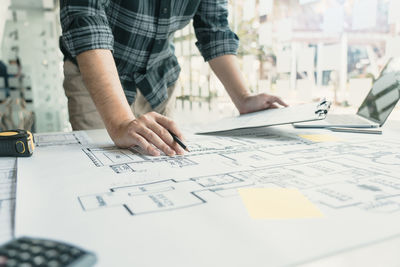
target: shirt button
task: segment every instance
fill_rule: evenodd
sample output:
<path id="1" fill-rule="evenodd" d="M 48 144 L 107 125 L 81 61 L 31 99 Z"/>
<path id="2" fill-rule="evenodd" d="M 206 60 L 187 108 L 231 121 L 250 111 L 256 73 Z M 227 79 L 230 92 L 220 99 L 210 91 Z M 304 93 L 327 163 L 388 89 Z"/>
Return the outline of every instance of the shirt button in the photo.
<path id="1" fill-rule="evenodd" d="M 164 8 L 163 11 L 164 14 L 167 14 L 168 10 L 167 8 Z"/>

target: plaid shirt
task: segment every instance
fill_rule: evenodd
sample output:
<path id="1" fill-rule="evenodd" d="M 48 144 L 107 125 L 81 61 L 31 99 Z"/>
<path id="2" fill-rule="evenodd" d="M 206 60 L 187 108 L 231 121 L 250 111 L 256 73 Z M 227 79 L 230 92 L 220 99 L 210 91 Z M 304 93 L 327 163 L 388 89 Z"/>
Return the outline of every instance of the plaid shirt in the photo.
<path id="1" fill-rule="evenodd" d="M 96 49 L 107 49 L 112 51 L 115 62 L 124 91 L 129 103 L 133 103 L 138 88 L 153 108 L 157 106 L 167 99 L 167 88 L 173 85 L 177 80 L 181 69 L 174 54 L 173 38 L 174 32 L 186 26 L 192 18 L 197 40 L 196 44 L 206 62 L 207 61 L 226 54 L 236 54 L 239 39 L 229 28 L 228 21 L 227 0 L 61 0 L 60 15 L 63 33 L 60 39 L 60 46 L 66 58 L 75 61 L 76 56 L 84 51 Z"/>

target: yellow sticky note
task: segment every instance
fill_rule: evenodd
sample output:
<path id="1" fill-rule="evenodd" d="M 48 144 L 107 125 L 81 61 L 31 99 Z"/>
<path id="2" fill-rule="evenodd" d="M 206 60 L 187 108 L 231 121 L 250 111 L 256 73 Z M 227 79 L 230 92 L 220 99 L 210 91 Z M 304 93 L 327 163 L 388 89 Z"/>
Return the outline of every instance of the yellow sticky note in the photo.
<path id="1" fill-rule="evenodd" d="M 298 189 L 278 188 L 240 188 L 238 191 L 250 215 L 254 219 L 283 219 L 306 218 L 311 218 L 322 217 L 323 215 L 314 204 L 307 199 Z"/>
<path id="2" fill-rule="evenodd" d="M 298 135 L 302 138 L 315 142 L 336 142 L 343 141 L 343 140 L 335 136 L 326 134 L 311 134 L 309 135 Z"/>

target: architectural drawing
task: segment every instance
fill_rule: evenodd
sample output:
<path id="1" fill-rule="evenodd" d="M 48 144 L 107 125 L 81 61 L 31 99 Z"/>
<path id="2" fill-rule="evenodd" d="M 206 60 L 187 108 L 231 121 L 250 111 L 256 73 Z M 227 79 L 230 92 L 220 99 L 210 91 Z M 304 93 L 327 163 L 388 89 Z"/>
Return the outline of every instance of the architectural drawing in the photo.
<path id="1" fill-rule="evenodd" d="M 98 194 L 88 195 L 79 197 L 79 201 L 82 207 L 85 211 L 89 211 L 103 208 L 116 207 L 122 207 L 126 209 L 130 215 L 139 215 L 154 212 L 171 210 L 190 207 L 207 203 L 207 201 L 202 197 L 203 193 L 212 192 L 219 192 L 225 190 L 251 185 L 246 181 L 232 174 L 219 175 L 204 177 L 198 177 L 185 181 L 166 180 L 152 183 L 111 188 L 110 192 L 106 192 Z"/>
<path id="2" fill-rule="evenodd" d="M 51 146 L 70 145 L 74 144 L 79 145 L 89 144 L 89 138 L 85 132 L 81 131 L 75 131 L 77 132 L 61 133 L 54 133 L 36 134 L 34 135 L 35 145 L 39 147 Z"/>
<path id="3" fill-rule="evenodd" d="M 268 135 L 257 139 L 251 138 L 225 137 L 196 137 L 189 140 L 188 145 L 190 152 L 183 157 L 178 156 L 174 157 L 163 156 L 157 157 L 152 157 L 145 154 L 140 148 L 136 147 L 129 149 L 120 149 L 116 147 L 90 148 L 84 148 L 83 151 L 93 163 L 97 167 L 109 166 L 117 173 L 138 171 L 139 170 L 151 168 L 157 164 L 170 166 L 172 168 L 182 168 L 189 166 L 198 165 L 197 160 L 212 155 L 233 165 L 244 165 L 251 162 L 255 168 L 267 164 L 276 159 L 276 155 L 270 153 L 271 148 L 280 148 L 281 156 L 285 156 L 284 150 L 290 145 L 295 146 L 303 145 L 306 147 L 309 142 L 298 138 L 272 135 Z M 282 157 L 279 161 L 280 163 L 287 162 L 292 162 L 291 158 L 286 160 Z"/>
<path id="4" fill-rule="evenodd" d="M 357 135 L 357 139 L 343 135 L 343 141 L 315 143 L 298 137 L 299 131 L 266 129 L 245 134 L 241 133 L 215 136 L 186 136 L 188 145 L 193 152 L 177 157 L 151 157 L 136 149 L 117 149 L 105 135 L 92 137 L 97 143 L 82 145 L 62 146 L 63 153 L 54 158 L 54 147 L 39 147 L 35 157 L 19 159 L 16 222 L 16 235 L 39 235 L 52 237 L 90 248 L 99 255 L 103 255 L 101 266 L 115 265 L 115 259 L 124 258 L 123 266 L 140 265 L 151 258 L 151 266 L 158 266 L 166 258 L 173 256 L 174 263 L 184 255 L 190 255 L 176 266 L 190 266 L 194 258 L 199 266 L 208 265 L 203 263 L 204 255 L 211 255 L 217 260 L 216 265 L 245 266 L 257 266 L 256 262 L 249 264 L 248 260 L 255 257 L 268 258 L 267 266 L 286 266 L 361 245 L 399 234 L 400 212 L 400 181 L 398 160 L 400 156 L 400 141 L 397 134 L 377 136 Z M 238 187 L 273 187 L 296 188 L 310 200 L 325 216 L 317 219 L 269 220 L 255 220 L 250 217 L 243 202 L 238 194 Z M 121 242 L 124 244 L 110 251 L 110 244 Z M 50 223 L 44 224 L 42 217 L 49 218 Z M 311 250 L 309 244 L 316 244 Z"/>
<path id="5" fill-rule="evenodd" d="M 143 184 L 109 188 L 108 192 L 97 193 L 79 197 L 79 201 L 84 211 L 90 211 L 117 206 L 125 208 L 131 216 L 159 211 L 186 208 L 214 201 L 220 197 L 237 196 L 236 190 L 240 187 L 251 186 L 263 187 L 267 186 L 290 187 L 298 188 L 315 203 L 332 209 L 355 208 L 371 212 L 400 212 L 400 179 L 394 171 L 390 171 L 386 166 L 394 166 L 398 168 L 400 159 L 400 142 L 388 141 L 375 143 L 365 142 L 319 144 L 317 149 L 316 144 L 302 141 L 295 137 L 288 140 L 296 145 L 285 144 L 272 146 L 273 142 L 257 142 L 253 139 L 242 138 L 239 142 L 234 138 L 220 137 L 211 142 L 194 141 L 193 153 L 183 157 L 162 157 L 156 158 L 147 156 L 134 149 L 124 150 L 113 148 L 83 149 L 96 166 L 109 167 L 118 174 L 141 172 L 148 168 L 156 168 L 165 169 L 164 177 L 170 179 Z M 193 173 L 186 173 L 186 179 L 170 177 L 173 168 L 182 168 L 184 173 L 186 166 L 201 168 L 200 158 L 217 155 L 215 164 L 228 161 L 234 171 L 213 175 L 197 176 Z M 377 147 L 384 148 L 384 152 L 376 151 Z"/>

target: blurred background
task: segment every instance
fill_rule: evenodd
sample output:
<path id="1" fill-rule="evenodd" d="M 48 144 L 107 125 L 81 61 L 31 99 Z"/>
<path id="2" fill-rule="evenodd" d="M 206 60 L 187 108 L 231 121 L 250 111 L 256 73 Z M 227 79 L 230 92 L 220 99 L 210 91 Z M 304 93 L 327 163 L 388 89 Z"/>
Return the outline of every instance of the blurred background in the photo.
<path id="1" fill-rule="evenodd" d="M 326 97 L 334 102 L 333 113 L 354 113 L 389 59 L 400 56 L 400 0 L 229 0 L 229 6 L 231 27 L 241 39 L 238 57 L 249 88 L 253 93 L 264 92 L 281 96 L 289 105 L 313 101 Z M 63 57 L 58 46 L 58 39 L 61 33 L 58 0 L 1 0 L 0 13 L 0 128 L 30 128 L 35 132 L 67 131 L 71 129 L 68 120 L 67 102 L 62 86 L 63 77 L 62 70 Z M 176 53 L 182 68 L 179 84 L 176 105 L 176 119 L 179 124 L 200 123 L 238 114 L 223 87 L 200 55 L 195 45 L 196 40 L 191 24 L 184 29 L 176 33 L 174 41 Z M 389 119 L 400 120 L 400 111 L 398 106 Z"/>

